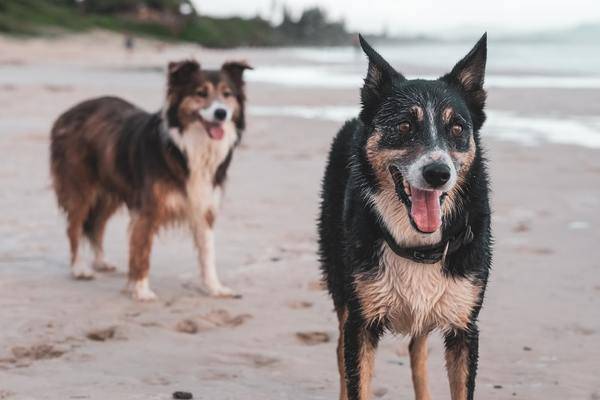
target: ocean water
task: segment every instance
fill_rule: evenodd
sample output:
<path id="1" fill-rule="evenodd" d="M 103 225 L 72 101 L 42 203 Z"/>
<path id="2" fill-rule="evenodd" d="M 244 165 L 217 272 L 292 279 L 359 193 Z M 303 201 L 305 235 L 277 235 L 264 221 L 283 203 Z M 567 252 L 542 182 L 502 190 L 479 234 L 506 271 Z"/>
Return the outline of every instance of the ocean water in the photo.
<path id="1" fill-rule="evenodd" d="M 513 42 L 489 42 L 488 47 L 488 56 L 486 82 L 489 87 L 534 88 L 600 88 L 600 40 L 596 43 L 532 42 L 519 43 Z M 286 54 L 300 62 L 290 65 L 276 65 L 260 68 L 247 74 L 250 81 L 303 87 L 351 88 L 362 82 L 367 63 L 364 55 L 351 47 L 325 48 L 298 48 L 285 50 Z M 376 48 L 397 70 L 402 72 L 409 78 L 433 79 L 450 70 L 454 63 L 463 57 L 474 43 L 459 42 L 439 43 L 431 43 L 387 45 Z M 413 72 L 425 69 L 428 73 L 417 75 Z"/>
<path id="2" fill-rule="evenodd" d="M 307 87 L 345 89 L 357 88 L 363 83 L 364 72 L 354 72 L 338 66 L 315 65 L 293 66 L 277 66 L 261 67 L 247 73 L 247 80 L 251 82 L 276 84 L 291 87 Z M 600 89 L 600 76 L 572 75 L 543 75 L 538 73 L 515 75 L 489 73 L 486 77 L 486 87 L 511 88 L 545 88 L 568 89 L 579 89 L 583 88 Z M 424 79 L 436 79 L 440 75 L 424 75 L 405 74 L 406 78 L 413 79 L 417 78 Z M 366 62 L 363 70 L 366 70 Z"/>
<path id="3" fill-rule="evenodd" d="M 524 116 L 511 112 L 491 110 L 487 112 L 487 120 L 481 132 L 482 137 L 487 136 L 502 140 L 507 140 L 520 143 L 529 146 L 535 146 L 545 143 L 566 144 L 577 145 L 600 150 L 600 117 L 576 118 L 569 119 L 565 118 L 535 116 L 535 117 Z M 250 115 L 265 117 L 286 117 L 332 121 L 341 123 L 358 115 L 359 108 L 346 106 L 281 106 L 250 106 L 249 111 Z"/>
<path id="4" fill-rule="evenodd" d="M 486 82 L 487 88 L 509 88 L 526 90 L 535 88 L 600 90 L 600 40 L 596 42 L 557 41 L 553 42 L 502 41 L 489 43 Z M 247 79 L 252 82 L 297 87 L 331 89 L 357 89 L 362 85 L 367 63 L 364 55 L 351 47 L 332 48 L 298 48 L 285 51 L 295 63 L 264 66 L 248 73 Z M 593 148 L 600 148 L 600 109 L 597 116 L 582 117 L 565 115 L 560 117 L 537 115 L 522 115 L 515 112 L 488 110 L 488 118 L 484 130 L 487 135 L 505 140 L 516 141 L 525 145 L 537 145 L 545 142 L 578 145 Z M 432 43 L 406 44 L 376 47 L 385 58 L 408 78 L 434 79 L 450 69 L 454 63 L 466 54 L 474 43 L 475 38 L 472 42 Z M 299 106 L 255 107 L 250 110 L 256 115 L 286 115 L 291 117 L 324 119 L 340 122 L 357 115 L 358 107 L 345 107 L 333 104 L 323 107 Z M 414 75 L 418 70 L 425 70 L 426 74 Z"/>
<path id="5" fill-rule="evenodd" d="M 583 76 L 581 75 L 600 76 L 600 39 L 596 41 L 588 41 L 583 43 L 575 41 L 488 41 L 488 72 L 495 73 L 505 71 L 511 71 L 526 74 L 538 73 L 545 75 L 549 74 Z M 478 39 L 473 37 L 473 41 L 406 43 L 406 44 L 374 46 L 379 53 L 395 67 L 402 71 L 403 67 L 420 66 L 438 69 L 442 71 L 448 69 L 453 62 L 465 56 Z M 291 55 L 310 61 L 325 64 L 354 64 L 364 59 L 361 53 L 349 46 L 333 48 L 298 48 L 291 51 Z"/>

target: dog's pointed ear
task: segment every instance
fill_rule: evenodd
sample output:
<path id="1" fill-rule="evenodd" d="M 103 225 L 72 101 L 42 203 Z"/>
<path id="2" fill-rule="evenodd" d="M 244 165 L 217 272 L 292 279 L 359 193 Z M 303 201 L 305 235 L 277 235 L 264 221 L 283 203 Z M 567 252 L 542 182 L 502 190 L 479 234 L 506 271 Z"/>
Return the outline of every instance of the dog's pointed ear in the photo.
<path id="1" fill-rule="evenodd" d="M 254 68 L 244 61 L 230 61 L 223 64 L 221 69 L 230 77 L 236 86 L 240 88 L 244 86 L 243 74 L 245 70 L 251 70 Z"/>
<path id="2" fill-rule="evenodd" d="M 486 98 L 486 93 L 483 87 L 484 83 L 487 54 L 487 33 L 485 33 L 467 55 L 455 65 L 451 72 L 441 79 L 460 88 L 466 95 L 470 103 L 482 109 Z"/>
<path id="3" fill-rule="evenodd" d="M 168 65 L 168 81 L 170 86 L 179 86 L 187 84 L 194 73 L 200 72 L 200 66 L 197 61 L 191 60 L 184 60 L 186 61 L 174 62 L 170 62 Z"/>
<path id="4" fill-rule="evenodd" d="M 369 61 L 368 69 L 361 92 L 362 111 L 359 115 L 364 124 L 370 124 L 374 116 L 377 107 L 391 88 L 394 81 L 402 81 L 406 79 L 399 73 L 379 54 L 375 51 L 363 37 L 359 33 L 359 42 Z"/>

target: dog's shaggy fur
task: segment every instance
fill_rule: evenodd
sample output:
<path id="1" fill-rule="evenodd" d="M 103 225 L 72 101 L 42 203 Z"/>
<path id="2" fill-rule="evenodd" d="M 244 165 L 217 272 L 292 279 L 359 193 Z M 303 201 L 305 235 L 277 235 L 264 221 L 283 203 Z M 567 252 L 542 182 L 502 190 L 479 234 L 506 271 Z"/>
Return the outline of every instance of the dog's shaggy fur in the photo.
<path id="1" fill-rule="evenodd" d="M 221 284 L 216 273 L 213 228 L 227 172 L 234 149 L 239 142 L 245 126 L 245 91 L 242 71 L 250 67 L 242 62 L 227 62 L 218 70 L 203 70 L 195 60 L 169 63 L 166 105 L 160 112 L 148 113 L 119 98 L 106 97 L 85 101 L 68 110 L 57 119 L 51 131 L 51 173 L 59 205 L 66 213 L 68 224 L 67 233 L 70 244 L 72 273 L 75 278 L 90 279 L 94 270 L 110 270 L 114 268 L 104 261 L 102 241 L 107 221 L 121 205 L 125 204 L 131 212 L 129 272 L 129 287 L 134 298 L 141 300 L 151 300 L 156 297 L 148 285 L 149 261 L 153 238 L 160 228 L 170 224 L 184 222 L 189 225 L 198 251 L 203 288 L 212 295 L 233 295 L 232 291 Z M 94 252 L 94 260 L 89 266 L 79 254 L 81 237 L 88 238 Z"/>
<path id="2" fill-rule="evenodd" d="M 483 88 L 486 53 L 486 36 L 457 64 L 450 73 L 437 80 L 408 80 L 395 70 L 361 38 L 362 45 L 369 59 L 369 68 L 361 94 L 362 108 L 359 118 L 347 122 L 337 135 L 332 145 L 323 183 L 319 229 L 322 269 L 339 318 L 338 364 L 341 381 L 340 400 L 364 400 L 368 398 L 375 351 L 379 339 L 386 330 L 411 336 L 410 353 L 415 393 L 418 400 L 430 399 L 427 381 L 427 335 L 434 330 L 440 330 L 445 338 L 447 368 L 453 400 L 473 399 L 478 355 L 478 336 L 477 319 L 482 303 L 491 261 L 491 241 L 488 179 L 478 131 L 485 120 L 484 107 L 486 94 Z M 423 261 L 422 252 L 409 249 L 424 249 L 433 258 Z"/>

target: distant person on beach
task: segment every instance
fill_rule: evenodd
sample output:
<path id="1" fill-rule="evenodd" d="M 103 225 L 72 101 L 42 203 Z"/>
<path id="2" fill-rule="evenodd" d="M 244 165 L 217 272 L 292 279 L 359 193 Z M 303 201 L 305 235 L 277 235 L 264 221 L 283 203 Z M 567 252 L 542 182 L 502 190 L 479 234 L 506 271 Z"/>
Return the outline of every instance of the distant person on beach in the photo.
<path id="1" fill-rule="evenodd" d="M 135 45 L 135 43 L 133 35 L 126 33 L 124 39 L 124 46 L 127 52 L 131 53 L 132 52 L 133 52 Z"/>

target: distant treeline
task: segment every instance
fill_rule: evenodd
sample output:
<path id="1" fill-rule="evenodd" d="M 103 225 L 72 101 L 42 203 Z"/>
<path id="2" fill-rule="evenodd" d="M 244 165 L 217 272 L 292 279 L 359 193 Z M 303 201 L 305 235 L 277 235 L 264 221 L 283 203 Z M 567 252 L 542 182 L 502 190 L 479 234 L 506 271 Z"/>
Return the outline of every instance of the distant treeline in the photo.
<path id="1" fill-rule="evenodd" d="M 56 33 L 67 31 L 83 31 L 94 28 L 98 28 L 168 40 L 179 40 L 193 42 L 212 47 L 311 45 L 346 45 L 351 43 L 352 36 L 341 21 L 330 21 L 324 11 L 318 8 L 307 8 L 296 20 L 284 8 L 282 24 L 275 25 L 261 17 L 249 18 L 217 18 L 205 16 L 198 12 L 190 0 L 0 0 L 0 32 L 22 35 L 34 35 Z"/>

